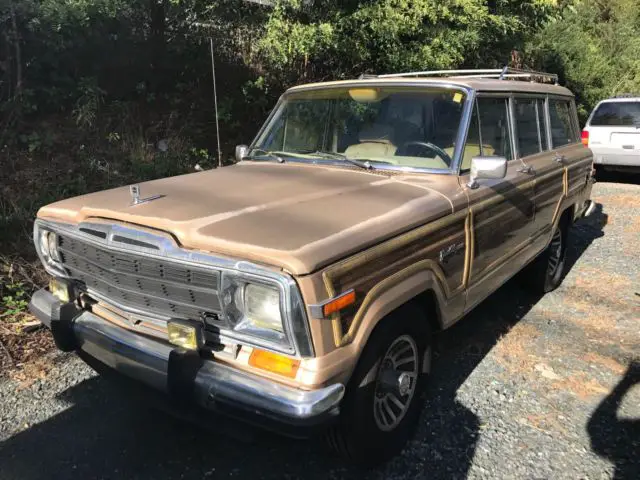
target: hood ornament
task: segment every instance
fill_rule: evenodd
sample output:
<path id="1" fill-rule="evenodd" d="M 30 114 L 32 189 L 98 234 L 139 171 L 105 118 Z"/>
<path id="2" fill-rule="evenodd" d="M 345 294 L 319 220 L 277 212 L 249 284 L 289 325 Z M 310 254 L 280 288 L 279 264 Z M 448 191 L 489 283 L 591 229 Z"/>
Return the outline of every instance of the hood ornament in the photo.
<path id="1" fill-rule="evenodd" d="M 145 203 L 164 197 L 166 195 L 159 194 L 155 195 L 145 198 L 141 198 L 141 192 L 139 184 L 135 184 L 130 186 L 130 193 L 132 200 L 129 206 L 135 206 L 140 204 Z"/>

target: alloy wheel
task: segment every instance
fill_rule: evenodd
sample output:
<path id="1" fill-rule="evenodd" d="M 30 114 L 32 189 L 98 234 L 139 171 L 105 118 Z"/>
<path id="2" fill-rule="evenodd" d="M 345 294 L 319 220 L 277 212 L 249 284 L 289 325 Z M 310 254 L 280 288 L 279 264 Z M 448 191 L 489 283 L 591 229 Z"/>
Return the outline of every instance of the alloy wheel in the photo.
<path id="1" fill-rule="evenodd" d="M 385 354 L 380 364 L 376 380 L 373 409 L 375 422 L 382 431 L 391 431 L 401 422 L 408 410 L 416 390 L 419 371 L 419 356 L 417 344 L 410 335 L 402 335 L 395 340 Z"/>
<path id="2" fill-rule="evenodd" d="M 563 247 L 562 240 L 562 232 L 559 227 L 554 233 L 553 237 L 550 244 L 549 249 L 548 268 L 547 272 L 550 277 L 554 277 L 556 274 L 561 264 L 562 260 L 562 251 Z"/>

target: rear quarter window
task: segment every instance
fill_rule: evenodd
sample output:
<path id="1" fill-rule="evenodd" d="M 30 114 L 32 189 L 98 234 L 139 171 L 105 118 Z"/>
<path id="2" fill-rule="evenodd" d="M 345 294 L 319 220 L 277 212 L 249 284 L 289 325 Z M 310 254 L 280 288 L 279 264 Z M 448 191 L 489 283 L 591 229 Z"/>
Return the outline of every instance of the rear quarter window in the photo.
<path id="1" fill-rule="evenodd" d="M 636 126 L 640 125 L 640 101 L 638 102 L 606 102 L 599 105 L 593 115 L 590 124 L 592 126 Z"/>
<path id="2" fill-rule="evenodd" d="M 573 114 L 571 101 L 567 100 L 549 99 L 549 116 L 551 131 L 551 136 L 553 147 L 559 147 L 578 142 L 578 134 L 572 119 Z"/>

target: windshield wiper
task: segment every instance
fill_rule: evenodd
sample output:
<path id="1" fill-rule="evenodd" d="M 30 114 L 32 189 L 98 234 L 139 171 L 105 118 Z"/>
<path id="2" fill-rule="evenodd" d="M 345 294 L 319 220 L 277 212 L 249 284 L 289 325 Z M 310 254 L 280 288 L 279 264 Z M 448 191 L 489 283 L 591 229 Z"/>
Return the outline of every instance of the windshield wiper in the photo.
<path id="1" fill-rule="evenodd" d="M 367 160 L 353 159 L 345 157 L 343 160 L 354 165 L 367 170 L 371 170 L 375 168 L 371 163 L 371 162 Z"/>
<path id="2" fill-rule="evenodd" d="M 284 163 L 284 158 L 283 158 L 272 151 L 268 151 L 263 149 L 256 148 L 252 150 L 253 154 L 244 156 L 242 159 L 255 160 L 259 157 L 267 157 L 277 161 L 279 163 Z M 260 151 L 262 153 L 256 153 Z"/>
<path id="3" fill-rule="evenodd" d="M 347 162 L 364 169 L 369 170 L 374 169 L 370 161 L 366 160 L 355 159 L 349 158 L 344 154 L 337 152 L 316 151 L 310 152 L 307 154 L 318 156 L 324 158 L 341 160 Z"/>
<path id="4" fill-rule="evenodd" d="M 332 159 L 339 159 L 341 160 L 346 159 L 346 155 L 336 152 L 332 152 L 316 150 L 317 151 L 307 151 L 303 153 L 307 155 L 318 156 L 323 158 Z"/>

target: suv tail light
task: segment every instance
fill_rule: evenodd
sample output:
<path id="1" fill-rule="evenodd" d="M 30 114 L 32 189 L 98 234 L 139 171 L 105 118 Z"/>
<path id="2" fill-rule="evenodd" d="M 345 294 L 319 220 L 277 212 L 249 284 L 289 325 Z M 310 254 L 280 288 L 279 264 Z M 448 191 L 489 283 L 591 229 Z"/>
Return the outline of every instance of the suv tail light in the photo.
<path id="1" fill-rule="evenodd" d="M 585 130 L 583 130 L 581 134 L 581 141 L 583 145 L 588 147 L 589 141 L 589 131 Z"/>

